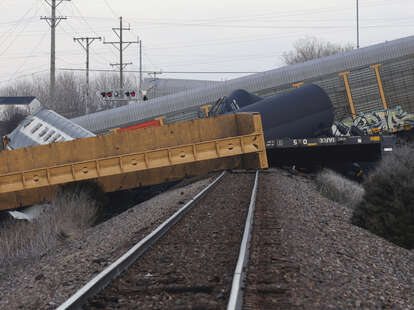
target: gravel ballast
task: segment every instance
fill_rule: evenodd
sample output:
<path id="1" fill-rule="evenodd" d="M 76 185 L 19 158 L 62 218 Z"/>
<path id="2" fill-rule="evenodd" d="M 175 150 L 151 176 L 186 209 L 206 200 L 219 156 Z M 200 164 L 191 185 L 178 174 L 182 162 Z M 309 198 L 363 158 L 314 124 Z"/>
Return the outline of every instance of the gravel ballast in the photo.
<path id="1" fill-rule="evenodd" d="M 254 174 L 226 174 L 221 182 L 212 189 L 176 224 L 134 264 L 96 296 L 90 299 L 88 305 L 84 308 L 91 309 L 202 309 L 206 310 L 225 309 L 230 290 L 241 241 L 254 178 Z"/>
<path id="2" fill-rule="evenodd" d="M 0 309 L 54 309 L 69 297 L 101 271 L 149 233 L 192 198 L 213 180 L 216 175 L 180 188 L 172 189 L 138 205 L 119 215 L 101 224 L 86 231 L 83 235 L 67 241 L 62 245 L 54 249 L 39 259 L 28 261 L 20 265 L 0 270 Z"/>
<path id="3" fill-rule="evenodd" d="M 273 205 L 279 217 L 281 251 L 290 264 L 297 267 L 286 279 L 284 286 L 289 289 L 291 306 L 301 309 L 414 309 L 414 252 L 396 246 L 383 239 L 349 223 L 353 211 L 342 205 L 335 203 L 320 195 L 311 180 L 298 176 L 293 176 L 283 170 L 271 170 L 260 175 L 262 187 L 258 189 L 265 192 L 266 202 Z M 84 238 L 78 237 L 51 252 L 37 261 L 0 271 L 0 309 L 54 309 L 81 286 L 112 262 L 135 242 L 139 240 L 154 227 L 170 215 L 209 182 L 205 180 L 190 185 L 186 188 L 173 190 L 156 197 L 86 232 Z"/>
<path id="4" fill-rule="evenodd" d="M 263 191 L 272 193 L 272 197 L 267 198 L 274 206 L 279 218 L 282 251 L 286 253 L 291 264 L 298 267 L 299 271 L 291 274 L 286 278 L 291 295 L 291 305 L 306 309 L 414 309 L 414 252 L 394 245 L 383 239 L 349 223 L 353 211 L 342 205 L 337 204 L 321 196 L 316 190 L 314 182 L 276 169 L 272 174 L 263 174 Z"/>

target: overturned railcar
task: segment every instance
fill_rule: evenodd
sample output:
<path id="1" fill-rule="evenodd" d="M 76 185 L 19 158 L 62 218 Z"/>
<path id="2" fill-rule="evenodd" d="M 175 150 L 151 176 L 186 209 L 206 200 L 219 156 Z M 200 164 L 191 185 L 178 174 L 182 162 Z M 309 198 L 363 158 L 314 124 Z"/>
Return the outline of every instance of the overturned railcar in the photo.
<path id="1" fill-rule="evenodd" d="M 40 109 L 35 114 L 30 115 L 24 120 L 10 133 L 6 137 L 5 141 L 9 150 L 38 145 L 43 145 L 58 142 L 70 141 L 76 139 L 96 136 L 91 132 L 74 123 L 61 115 L 51 110 L 45 109 Z"/>
<path id="2" fill-rule="evenodd" d="M 293 90 L 281 93 L 265 99 L 242 90 L 237 90 L 233 92 L 226 98 L 223 113 L 240 112 L 257 112 L 261 114 L 265 140 L 285 138 L 306 138 L 315 137 L 323 135 L 329 135 L 334 119 L 334 111 L 333 106 L 329 97 L 323 89 L 318 86 L 313 84 L 309 84 Z"/>
<path id="3" fill-rule="evenodd" d="M 379 160 L 386 152 L 390 151 L 395 143 L 395 138 L 388 136 L 348 136 L 334 137 L 331 130 L 334 122 L 334 108 L 328 95 L 323 89 L 316 85 L 308 84 L 292 90 L 281 93 L 265 99 L 241 89 L 233 91 L 230 95 L 224 98 L 213 107 L 213 111 L 219 113 L 258 112 L 261 116 L 269 163 L 272 166 L 289 165 L 301 167 L 318 167 L 322 166 L 333 167 L 351 166 L 356 162 L 374 162 Z M 360 173 L 359 169 L 356 173 Z"/>

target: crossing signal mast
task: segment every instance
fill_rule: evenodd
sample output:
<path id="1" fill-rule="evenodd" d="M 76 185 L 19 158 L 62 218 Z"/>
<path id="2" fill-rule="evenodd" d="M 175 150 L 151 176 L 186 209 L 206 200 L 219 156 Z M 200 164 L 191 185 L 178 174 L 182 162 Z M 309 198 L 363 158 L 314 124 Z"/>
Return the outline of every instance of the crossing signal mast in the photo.
<path id="1" fill-rule="evenodd" d="M 135 41 L 123 41 L 123 31 L 126 30 L 131 31 L 130 27 L 126 28 L 123 27 L 123 20 L 121 16 L 120 18 L 120 24 L 119 28 L 112 28 L 113 31 L 119 39 L 119 41 L 107 42 L 106 42 L 104 38 L 104 44 L 110 44 L 114 46 L 115 48 L 119 50 L 120 58 L 120 59 L 119 63 L 113 64 L 110 65 L 113 66 L 119 66 L 120 78 L 120 90 L 123 90 L 123 71 L 126 66 L 131 64 L 133 63 L 124 63 L 123 58 L 123 51 L 127 48 L 132 44 L 139 44 L 139 40 Z M 123 98 L 124 94 L 124 92 L 120 92 L 121 98 Z"/>

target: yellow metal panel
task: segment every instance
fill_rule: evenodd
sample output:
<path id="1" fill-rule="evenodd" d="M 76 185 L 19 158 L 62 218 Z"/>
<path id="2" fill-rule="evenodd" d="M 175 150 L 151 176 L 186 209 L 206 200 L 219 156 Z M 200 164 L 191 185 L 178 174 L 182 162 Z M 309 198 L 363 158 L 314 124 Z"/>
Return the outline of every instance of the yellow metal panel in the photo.
<path id="1" fill-rule="evenodd" d="M 148 168 L 148 158 L 147 160 L 145 154 L 135 154 L 133 155 L 128 155 L 120 159 L 121 167 L 120 165 L 120 170 L 124 172 L 134 171 L 139 170 L 143 170 Z"/>
<path id="2" fill-rule="evenodd" d="M 107 191 L 111 191 L 145 185 L 155 184 L 201 174 L 218 169 L 230 169 L 234 167 L 267 168 L 267 162 L 260 114 L 227 115 L 223 116 L 142 129 L 41 146 L 30 147 L 13 151 L 0 152 L 0 167 L 7 167 L 0 170 L 0 210 L 41 202 L 51 199 L 59 184 L 83 180 L 96 180 Z"/>
<path id="3" fill-rule="evenodd" d="M 173 149 L 170 152 L 169 157 L 172 165 L 173 164 L 180 164 L 190 162 L 198 160 L 197 159 L 194 153 L 194 149 L 193 146 L 185 146 L 185 147 Z"/>
<path id="4" fill-rule="evenodd" d="M 292 84 L 293 87 L 297 88 L 301 87 L 304 83 L 305 82 L 300 82 Z"/>
<path id="5" fill-rule="evenodd" d="M 1 158 L 5 160 L 5 162 L 2 162 L 0 166 L 4 166 L 8 168 L 6 170 L 7 172 L 12 171 L 23 171 L 32 168 L 34 164 L 33 161 L 33 155 L 30 151 L 31 148 L 23 148 L 25 149 L 20 149 L 13 151 L 6 150 L 1 152 L 5 154 L 4 158 Z"/>
<path id="6" fill-rule="evenodd" d="M 254 113 L 252 118 L 250 113 L 239 113 L 235 115 L 236 117 L 237 131 L 238 135 L 245 135 L 254 132 L 258 132 L 262 131 L 261 127 L 257 127 L 256 129 L 256 125 L 254 119 L 258 114 L 259 120 L 261 123 L 261 118 L 260 114 Z"/>
<path id="7" fill-rule="evenodd" d="M 260 113 L 253 113 L 253 118 L 250 113 L 240 113 L 236 114 L 237 118 L 238 130 L 239 134 L 247 134 L 251 132 L 263 132 L 261 117 Z M 258 149 L 264 151 L 257 151 L 256 150 L 257 154 L 251 155 L 251 154 L 243 156 L 243 166 L 249 169 L 253 169 L 257 166 L 264 168 L 268 168 L 267 155 L 265 149 L 265 143 L 261 136 L 260 138 L 254 140 L 252 145 L 257 145 Z M 243 152 L 248 152 L 249 142 L 246 143 L 243 139 L 242 144 L 242 148 Z"/>
<path id="8" fill-rule="evenodd" d="M 22 172 L 21 174 L 17 174 L 11 175 L 0 176 L 0 187 L 2 190 L 2 192 L 8 192 L 21 190 L 25 189 L 25 188 L 23 180 L 24 177 Z"/>
<path id="9" fill-rule="evenodd" d="M 239 153 L 238 154 L 242 153 L 242 144 L 241 142 L 243 138 L 241 139 L 232 139 L 224 141 L 220 141 L 218 142 L 219 150 L 219 155 L 222 156 L 231 156 L 235 153 Z"/>
<path id="10" fill-rule="evenodd" d="M 374 65 L 371 65 L 370 68 L 373 68 L 375 71 L 376 76 L 379 89 L 384 109 L 387 109 L 387 105 L 382 82 L 379 70 L 379 67 L 383 64 L 378 64 Z"/>
<path id="11" fill-rule="evenodd" d="M 167 116 L 162 116 L 154 119 L 159 121 L 161 126 L 165 125 L 164 124 L 164 120 L 166 117 Z"/>
<path id="12" fill-rule="evenodd" d="M 200 109 L 204 111 L 206 117 L 207 115 L 208 117 L 209 112 L 213 105 L 209 104 L 210 105 L 205 105 L 200 107 Z"/>
<path id="13" fill-rule="evenodd" d="M 52 144 L 47 144 L 49 145 L 39 146 L 34 146 L 30 148 L 30 151 L 26 152 L 24 156 L 29 158 L 33 160 L 30 161 L 31 168 L 29 169 L 34 169 L 39 168 L 46 167 L 50 165 L 56 165 L 54 156 L 50 155 L 53 154 L 53 148 Z M 61 143 L 57 143 L 55 144 L 59 144 Z"/>
<path id="14" fill-rule="evenodd" d="M 216 143 L 214 142 L 204 142 L 204 143 L 197 145 L 197 160 L 205 160 L 212 159 L 220 156 L 219 155 L 217 152 L 216 145 Z"/>
<path id="15" fill-rule="evenodd" d="M 356 113 L 353 100 L 351 91 L 348 79 L 348 75 L 351 73 L 348 70 L 347 72 L 343 72 L 337 75 L 344 77 L 343 78 L 349 103 L 353 119 L 354 118 L 356 117 Z"/>
<path id="16" fill-rule="evenodd" d="M 51 184 L 61 184 L 65 183 L 70 182 L 73 180 L 73 174 L 74 172 L 71 165 L 66 165 L 68 166 L 60 166 L 56 167 L 53 169 L 49 169 L 49 173 L 50 179 Z"/>
<path id="17" fill-rule="evenodd" d="M 81 150 L 79 149 L 75 149 L 73 146 L 73 141 L 67 141 L 69 142 L 61 143 L 54 143 L 50 145 L 52 150 L 51 153 L 50 159 L 51 163 L 56 165 L 69 163 L 75 161 L 75 157 L 76 152 L 81 152 Z M 35 146 L 38 147 L 40 146 Z"/>
<path id="18" fill-rule="evenodd" d="M 47 170 L 45 169 L 40 169 L 38 170 L 26 172 L 24 174 L 24 178 L 23 182 L 24 184 L 24 188 L 33 188 L 45 186 L 49 185 L 48 181 Z"/>
<path id="19" fill-rule="evenodd" d="M 0 163 L 3 163 L 0 166 L 0 174 L 4 174 L 8 172 L 7 157 L 8 151 L 4 150 L 5 151 L 0 151 Z"/>
<path id="20" fill-rule="evenodd" d="M 86 162 L 82 163 L 76 164 L 73 165 L 74 175 L 74 180 L 78 181 L 79 180 L 85 180 L 98 177 L 97 169 L 97 165 L 96 162 Z"/>
<path id="21" fill-rule="evenodd" d="M 166 166 L 170 165 L 169 164 L 168 151 L 166 150 L 160 150 L 162 151 L 158 151 L 150 152 L 146 153 L 145 161 L 147 164 L 148 168 L 156 168 Z"/>

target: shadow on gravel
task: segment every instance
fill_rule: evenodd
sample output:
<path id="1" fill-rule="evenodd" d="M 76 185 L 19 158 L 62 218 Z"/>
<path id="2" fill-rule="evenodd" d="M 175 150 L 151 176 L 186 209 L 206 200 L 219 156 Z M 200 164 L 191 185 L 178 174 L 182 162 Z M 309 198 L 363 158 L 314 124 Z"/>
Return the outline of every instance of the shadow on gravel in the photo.
<path id="1" fill-rule="evenodd" d="M 181 181 L 175 181 L 162 184 L 132 189 L 110 193 L 106 194 L 108 201 L 105 207 L 101 210 L 96 224 L 99 224 L 108 220 L 147 200 L 168 190 L 177 185 Z"/>

